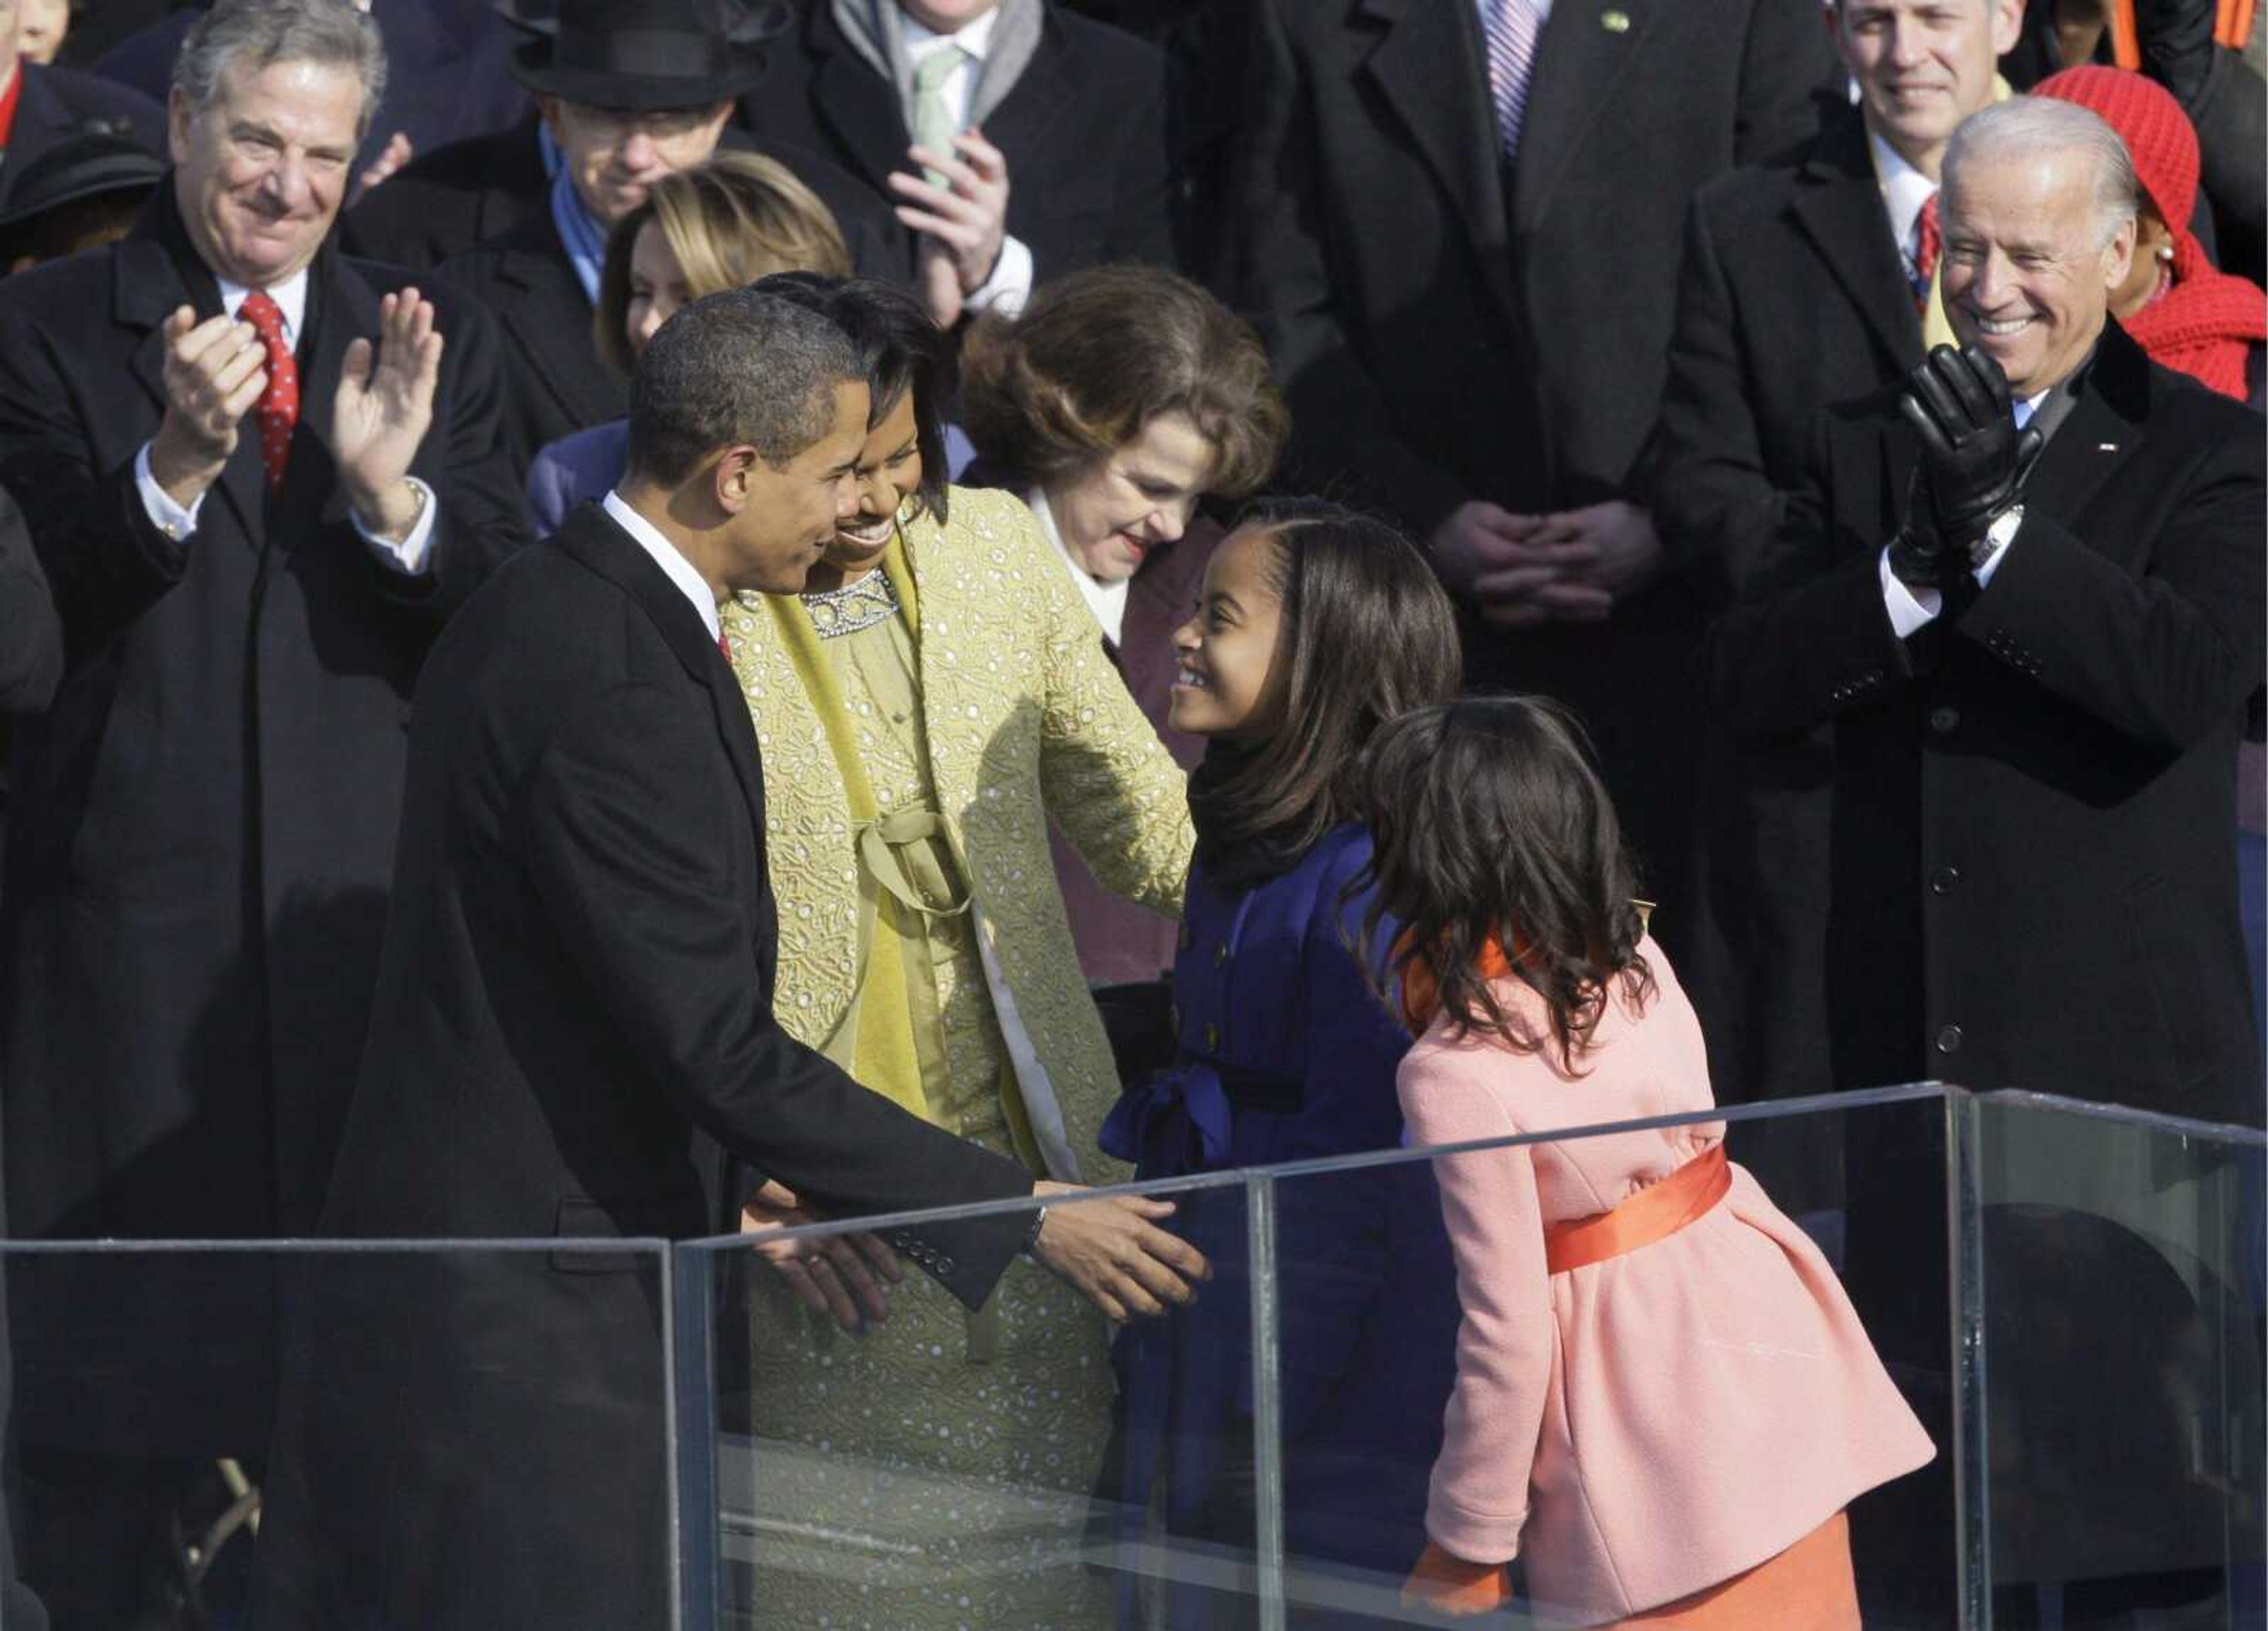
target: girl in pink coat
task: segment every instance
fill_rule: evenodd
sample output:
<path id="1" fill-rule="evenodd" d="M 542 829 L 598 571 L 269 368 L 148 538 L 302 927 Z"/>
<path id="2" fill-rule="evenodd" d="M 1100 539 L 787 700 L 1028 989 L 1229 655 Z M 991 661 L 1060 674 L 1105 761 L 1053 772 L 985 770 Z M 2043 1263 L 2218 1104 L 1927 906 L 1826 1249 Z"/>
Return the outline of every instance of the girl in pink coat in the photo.
<path id="1" fill-rule="evenodd" d="M 1405 1597 L 1449 1614 L 1484 1613 L 1507 1597 L 1504 1563 L 1522 1555 L 1538 1625 L 1840 1631 L 1859 1625 L 1844 1509 L 1858 1495 L 1927 1463 L 1933 1447 L 1883 1370 L 1836 1275 L 1813 1244 L 1726 1155 L 1720 1120 L 1458 1154 L 1436 1163 L 1463 1314 L 1443 1448 L 1431 1478 L 1426 1547 Z M 1398 954 L 1404 1013 L 1418 1038 L 1397 1081 L 1410 1143 L 1438 1146 L 1705 1110 L 1714 1105 L 1697 1017 L 1645 922 L 1614 812 L 1571 720 L 1550 703 L 1515 698 L 1466 701 L 1403 716 L 1371 747 L 1368 819 L 1375 837 L 1376 909 L 1409 925 Z"/>

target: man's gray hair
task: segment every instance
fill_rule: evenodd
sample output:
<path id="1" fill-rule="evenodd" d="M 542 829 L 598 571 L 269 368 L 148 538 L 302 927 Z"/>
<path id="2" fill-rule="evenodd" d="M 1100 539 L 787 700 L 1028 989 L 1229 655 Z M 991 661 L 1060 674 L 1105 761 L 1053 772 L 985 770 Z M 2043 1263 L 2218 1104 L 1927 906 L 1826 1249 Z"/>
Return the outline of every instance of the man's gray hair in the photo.
<path id="1" fill-rule="evenodd" d="M 674 486 L 688 479 L 705 459 L 722 448 L 749 444 L 775 469 L 784 468 L 834 428 L 836 386 L 865 379 L 860 358 L 850 340 L 832 320 L 762 290 L 758 287 L 725 290 L 693 302 L 677 311 L 652 338 L 638 363 L 632 381 L 627 467 L 631 473 L 662 486 Z"/>
<path id="2" fill-rule="evenodd" d="M 2108 245 L 2124 225 L 2135 217 L 2143 196 L 2130 154 L 2121 137 L 2094 112 L 2073 103 L 2045 97 L 2018 96 L 1985 107 L 1966 119 L 1955 130 L 1941 163 L 1942 183 L 1949 195 L 1957 189 L 1957 174 L 1973 164 L 2041 158 L 2074 151 L 2087 154 L 2093 162 L 2093 211 L 2098 248 Z"/>
<path id="3" fill-rule="evenodd" d="M 387 71 L 381 34 L 374 18 L 346 0 L 217 0 L 189 30 L 175 62 L 171 87 L 184 96 L 193 114 L 202 114 L 218 95 L 225 73 L 239 64 L 254 74 L 279 62 L 304 62 L 350 69 L 361 81 L 364 93 L 357 123 L 357 139 L 366 134 L 385 92 Z"/>

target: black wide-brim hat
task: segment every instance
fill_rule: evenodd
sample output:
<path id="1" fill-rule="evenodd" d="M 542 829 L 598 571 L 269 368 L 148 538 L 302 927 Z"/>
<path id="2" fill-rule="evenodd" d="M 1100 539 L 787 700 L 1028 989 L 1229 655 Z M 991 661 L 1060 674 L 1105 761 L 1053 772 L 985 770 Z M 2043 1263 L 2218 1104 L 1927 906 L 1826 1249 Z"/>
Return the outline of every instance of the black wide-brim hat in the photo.
<path id="1" fill-rule="evenodd" d="M 20 167 L 7 165 L 5 207 L 0 209 L 0 231 L 6 231 L 61 207 L 109 194 L 151 190 L 164 177 L 166 162 L 102 121 L 90 121 L 76 133 L 55 143 Z"/>
<path id="2" fill-rule="evenodd" d="M 532 92 L 585 105 L 642 112 L 704 105 L 731 99 L 747 88 L 762 70 L 761 42 L 783 30 L 792 14 L 784 4 L 740 4 L 737 0 L 497 0 L 498 15 L 527 36 L 512 49 L 513 75 Z"/>

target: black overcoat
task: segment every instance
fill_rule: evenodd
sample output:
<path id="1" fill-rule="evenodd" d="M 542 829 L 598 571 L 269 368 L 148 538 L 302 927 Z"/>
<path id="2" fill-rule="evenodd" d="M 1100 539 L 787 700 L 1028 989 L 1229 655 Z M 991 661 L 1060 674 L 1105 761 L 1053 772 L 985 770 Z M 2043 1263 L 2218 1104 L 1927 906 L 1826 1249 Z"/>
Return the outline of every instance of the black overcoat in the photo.
<path id="1" fill-rule="evenodd" d="M 1005 230 L 1029 247 L 1039 283 L 1094 264 L 1128 261 L 1171 265 L 1174 256 L 1166 58 L 1156 47 L 1049 4 L 1036 50 L 1005 99 L 982 122 L 983 133 L 1006 158 L 1010 187 Z M 740 99 L 741 119 L 768 151 L 776 142 L 821 153 L 858 181 L 886 215 L 900 201 L 886 177 L 914 170 L 906 156 L 911 139 L 896 90 L 844 40 L 825 0 L 806 0 L 792 28 L 766 44 L 764 77 Z M 910 276 L 918 239 L 909 235 L 900 244 L 900 277 Z"/>
<path id="2" fill-rule="evenodd" d="M 591 1251 L 590 1238 L 700 1236 L 732 1230 L 753 1165 L 837 1216 L 1003 1198 L 1031 1188 L 1021 1167 L 918 1121 L 790 1038 L 771 1018 L 777 913 L 765 864 L 762 782 L 753 724 L 732 672 L 681 590 L 598 506 L 571 513 L 556 545 L 514 561 L 449 628 L 421 681 L 395 895 L 372 1032 L 323 1228 L 336 1237 L 582 1239 L 584 1245 L 514 1258 L 466 1257 L 332 1275 L 312 1292 L 282 1411 L 263 1543 L 263 1627 L 661 1626 L 666 1623 L 666 1457 L 658 1277 Z M 948 1289 L 975 1306 L 1013 1254 L 1029 1219 L 1011 1215 L 898 1238 Z M 414 1352 L 384 1339 L 414 1328 Z"/>
<path id="3" fill-rule="evenodd" d="M 2264 667 L 2264 450 L 2257 415 L 2152 364 L 2114 323 L 2024 490 L 2025 518 L 1986 589 L 1905 642 L 1896 636 L 1884 606 L 1878 557 L 1901 512 L 1918 448 L 1889 391 L 1822 415 L 1813 478 L 1793 501 L 1776 551 L 1715 635 L 1715 702 L 1728 726 L 1759 742 L 1789 741 L 1831 728 L 1832 812 L 1824 871 L 1792 864 L 1757 885 L 1815 897 L 1825 907 L 1824 981 L 1782 968 L 1781 1001 L 1824 1001 L 1834 1084 L 1851 1087 L 1933 1076 L 1982 1089 L 2014 1086 L 2255 1126 L 2264 1119 L 2235 873 L 2235 746 Z"/>
<path id="4" fill-rule="evenodd" d="M 547 209 L 526 216 L 501 237 L 444 263 L 434 274 L 475 298 L 494 313 L 502 334 L 505 380 L 504 435 L 514 472 L 522 480 L 541 448 L 574 432 L 622 417 L 628 409 L 629 379 L 600 355 L 595 340 L 593 305 Z"/>
<path id="5" fill-rule="evenodd" d="M 1862 120 L 1853 109 L 1782 163 L 1741 169 L 1703 187 L 1690 212 L 1661 413 L 1646 459 L 1659 529 L 1673 569 L 1705 606 L 1719 612 L 1737 595 L 1773 541 L 1791 493 L 1802 485 L 1820 410 L 1874 392 L 1920 362 L 1923 330 L 1886 214 Z M 1824 921 L 1817 900 L 1771 886 L 1771 874 L 1825 865 L 1833 754 L 1823 737 L 1765 745 L 1742 741 L 1706 720 L 1680 967 L 1706 1032 L 1715 1091 L 1727 1101 L 1825 1092 L 1832 1084 L 1822 1001 L 1788 1002 L 1788 982 L 1804 969 L 1815 985 L 1824 974 Z"/>
<path id="6" fill-rule="evenodd" d="M 171 541 L 149 519 L 135 485 L 134 463 L 162 421 L 163 321 L 180 305 L 217 315 L 221 296 L 181 227 L 170 175 L 126 241 L 18 276 L 0 287 L 0 479 L 20 501 L 64 628 L 68 671 L 48 711 L 18 726 L 0 951 L 10 1233 L 26 1238 L 269 1238 L 313 1230 L 364 1038 L 391 873 L 412 685 L 433 636 L 451 610 L 523 537 L 519 496 L 500 453 L 497 344 L 485 313 L 442 294 L 437 327 L 446 339 L 432 427 L 411 466 L 438 502 L 430 569 L 416 578 L 394 571 L 356 532 L 323 435 L 349 341 L 377 334 L 380 298 L 402 275 L 321 251 L 313 264 L 298 356 L 304 407 L 282 492 L 268 493 L 255 435 L 247 433 L 185 541 Z M 131 1436 L 129 1412 L 33 1402 L 43 1382 L 96 1384 L 64 1355 L 52 1379 L 28 1363 L 19 1375 L 27 1424 Z M 259 1319 L 247 1317 L 242 1352 L 225 1354 L 191 1339 L 167 1363 L 187 1374 L 207 1356 L 224 1394 L 259 1348 Z M 201 1292 L 176 1301 L 180 1317 L 207 1329 Z M 18 1313 L 19 1340 L 36 1339 L 42 1322 Z M 189 1431 L 197 1411 L 157 1412 Z M 153 1295 L 186 1278 L 154 1275 Z"/>
<path id="7" fill-rule="evenodd" d="M 63 665 L 63 637 L 51 596 L 18 505 L 4 489 L 0 489 L 0 732 L 9 716 L 44 709 L 60 678 Z M 4 813 L 4 777 L 0 777 L 0 813 Z"/>
<path id="8" fill-rule="evenodd" d="M 1476 9 L 1469 0 L 1257 0 L 1255 63 L 1239 145 L 1237 301 L 1255 316 L 1292 408 L 1292 480 L 1385 510 L 1421 539 L 1463 502 L 1484 499 L 1521 513 L 1577 508 L 1627 494 L 1660 400 L 1675 297 L 1681 224 L 1694 191 L 1718 174 L 1791 147 L 1816 129 L 1813 89 L 1828 73 L 1827 38 L 1811 0 L 1637 0 L 1611 6 L 1557 4 L 1543 27 L 1515 164 L 1506 164 L 1495 126 Z M 1591 728 L 1619 808 L 1646 859 L 1653 889 L 1671 889 L 1690 804 L 1689 672 L 1698 621 L 1674 579 L 1623 602 L 1607 623 L 1469 633 L 1468 666 L 1476 683 L 1547 693 L 1575 706 Z M 1674 907 L 1659 922 L 1673 938 L 1683 920 Z"/>

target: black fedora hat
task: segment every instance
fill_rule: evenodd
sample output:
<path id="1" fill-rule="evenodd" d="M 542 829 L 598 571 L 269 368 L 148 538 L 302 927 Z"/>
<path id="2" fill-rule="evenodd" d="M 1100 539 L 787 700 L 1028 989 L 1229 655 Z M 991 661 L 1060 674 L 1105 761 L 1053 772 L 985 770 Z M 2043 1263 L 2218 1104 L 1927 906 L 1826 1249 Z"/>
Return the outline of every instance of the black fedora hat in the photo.
<path id="1" fill-rule="evenodd" d="M 0 231 L 11 230 L 60 207 L 109 194 L 152 189 L 165 173 L 166 164 L 122 132 L 122 121 L 91 120 L 19 168 L 6 166 L 4 207 L 0 207 Z"/>
<path id="2" fill-rule="evenodd" d="M 735 0 L 498 0 L 498 15 L 526 36 L 512 49 L 513 74 L 532 92 L 586 105 L 641 111 L 692 107 L 729 99 L 746 88 L 762 69 L 758 44 L 784 28 L 790 14 L 784 4 L 742 5 Z"/>

